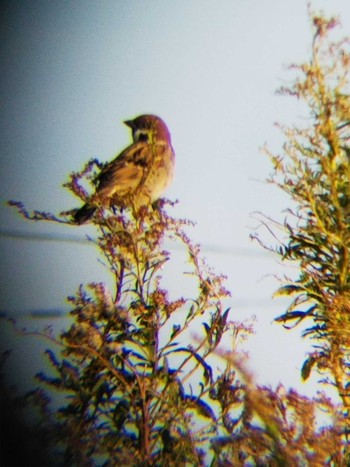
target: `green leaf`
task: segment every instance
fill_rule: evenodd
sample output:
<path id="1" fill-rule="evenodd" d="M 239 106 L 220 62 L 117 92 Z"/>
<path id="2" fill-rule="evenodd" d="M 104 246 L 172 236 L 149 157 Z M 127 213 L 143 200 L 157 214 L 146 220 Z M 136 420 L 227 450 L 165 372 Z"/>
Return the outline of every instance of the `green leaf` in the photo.
<path id="1" fill-rule="evenodd" d="M 309 377 L 313 367 L 317 361 L 318 360 L 314 357 L 316 356 L 309 356 L 305 361 L 302 367 L 301 372 L 301 376 L 303 381 L 307 380 Z"/>
<path id="2" fill-rule="evenodd" d="M 288 295 L 292 295 L 296 293 L 301 291 L 303 289 L 298 285 L 291 284 L 280 287 L 274 294 L 273 297 L 283 296 Z"/>
<path id="3" fill-rule="evenodd" d="M 307 317 L 309 313 L 306 311 L 294 311 L 292 312 L 288 312 L 281 315 L 276 318 L 275 319 L 276 322 L 285 322 L 293 320 L 298 320 L 298 322 Z"/>

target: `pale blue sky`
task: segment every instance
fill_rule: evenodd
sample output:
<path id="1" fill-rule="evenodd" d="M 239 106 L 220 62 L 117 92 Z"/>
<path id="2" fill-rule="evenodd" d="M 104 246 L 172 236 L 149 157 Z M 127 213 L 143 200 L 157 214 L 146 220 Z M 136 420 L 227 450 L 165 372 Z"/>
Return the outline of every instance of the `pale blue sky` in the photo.
<path id="1" fill-rule="evenodd" d="M 270 163 L 258 150 L 266 141 L 277 150 L 282 140 L 273 122 L 296 122 L 300 111 L 296 101 L 275 95 L 274 90 L 289 80 L 286 66 L 291 62 L 300 62 L 309 56 L 311 38 L 307 14 L 307 3 L 303 0 L 184 0 L 72 1 L 68 2 L 42 1 L 23 2 L 10 0 L 2 3 L 0 42 L 1 46 L 1 152 L 3 169 L 0 176 L 1 200 L 14 199 L 24 201 L 29 208 L 56 212 L 74 207 L 77 201 L 61 187 L 70 171 L 78 171 L 91 156 L 106 162 L 130 142 L 130 134 L 121 121 L 142 113 L 154 113 L 162 117 L 170 128 L 177 157 L 176 177 L 167 197 L 180 200 L 175 215 L 195 220 L 198 226 L 189 234 L 203 245 L 206 258 L 216 271 L 228 275 L 227 287 L 232 291 L 233 319 L 244 319 L 253 314 L 257 315 L 256 335 L 249 345 L 253 368 L 259 381 L 275 385 L 279 380 L 309 393 L 315 391 L 315 384 L 301 386 L 298 376 L 307 344 L 299 342 L 298 331 L 289 333 L 271 321 L 285 310 L 282 301 L 271 301 L 271 295 L 279 285 L 272 274 L 285 272 L 273 258 L 265 257 L 258 245 L 250 243 L 249 236 L 256 222 L 249 215 L 254 211 L 260 211 L 282 220 L 281 210 L 287 206 L 287 199 L 273 187 L 261 183 L 270 173 Z M 11 312 L 66 307 L 65 296 L 73 294 L 81 282 L 105 280 L 106 273 L 98 263 L 93 249 L 75 244 L 36 242 L 1 239 L 3 263 L 1 274 L 3 292 L 0 298 L 0 308 Z M 77 228 L 26 223 L 1 202 L 1 228 L 32 232 L 45 232 L 82 236 L 92 230 L 88 227 Z M 344 34 L 350 35 L 350 4 L 348 0 L 314 0 L 313 6 L 341 16 Z M 186 269 L 182 255 L 174 251 L 174 261 L 179 271 Z M 181 293 L 181 287 L 168 281 L 174 295 Z M 213 245 L 223 250 L 226 254 L 219 254 L 206 247 Z"/>

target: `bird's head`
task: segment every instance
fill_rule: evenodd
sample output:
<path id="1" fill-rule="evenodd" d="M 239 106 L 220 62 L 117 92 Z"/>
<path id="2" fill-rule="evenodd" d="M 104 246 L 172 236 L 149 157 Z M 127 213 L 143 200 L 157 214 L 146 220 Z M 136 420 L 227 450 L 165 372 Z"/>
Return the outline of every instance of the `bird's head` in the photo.
<path id="1" fill-rule="evenodd" d="M 141 115 L 131 120 L 123 121 L 127 126 L 131 128 L 134 142 L 138 142 L 142 141 L 146 142 L 159 141 L 163 141 L 171 145 L 171 138 L 170 133 L 166 125 L 162 119 L 154 115 Z"/>

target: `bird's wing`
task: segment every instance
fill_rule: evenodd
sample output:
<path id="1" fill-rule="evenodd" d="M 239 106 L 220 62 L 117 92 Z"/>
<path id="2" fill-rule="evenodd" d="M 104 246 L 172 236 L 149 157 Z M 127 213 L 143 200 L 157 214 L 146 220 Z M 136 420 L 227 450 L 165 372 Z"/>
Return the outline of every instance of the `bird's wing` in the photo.
<path id="1" fill-rule="evenodd" d="M 132 145 L 127 148 L 104 168 L 98 177 L 98 186 L 95 194 L 102 198 L 109 198 L 115 195 L 122 196 L 133 193 L 144 179 L 152 162 L 152 150 L 148 144 L 141 142 Z"/>

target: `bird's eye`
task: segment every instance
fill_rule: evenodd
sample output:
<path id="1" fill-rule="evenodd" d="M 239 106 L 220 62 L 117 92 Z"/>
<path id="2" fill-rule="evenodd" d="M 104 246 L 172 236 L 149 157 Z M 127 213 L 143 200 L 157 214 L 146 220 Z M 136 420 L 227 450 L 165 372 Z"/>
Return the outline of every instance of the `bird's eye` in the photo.
<path id="1" fill-rule="evenodd" d="M 148 141 L 149 137 L 149 134 L 145 132 L 137 131 L 136 131 L 134 136 L 135 140 L 136 141 L 140 142 L 144 142 Z"/>

